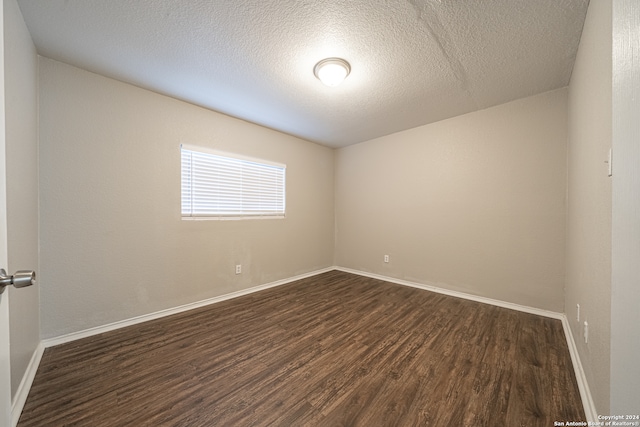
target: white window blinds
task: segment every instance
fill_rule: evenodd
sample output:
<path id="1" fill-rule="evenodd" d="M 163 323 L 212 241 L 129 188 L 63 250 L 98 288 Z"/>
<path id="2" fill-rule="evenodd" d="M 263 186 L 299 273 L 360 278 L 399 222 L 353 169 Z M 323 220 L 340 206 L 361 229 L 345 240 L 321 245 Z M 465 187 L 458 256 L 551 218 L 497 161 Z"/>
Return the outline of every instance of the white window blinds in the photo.
<path id="1" fill-rule="evenodd" d="M 183 218 L 239 218 L 262 217 L 285 217 L 285 176 L 286 166 L 245 159 L 187 149 L 183 146 L 181 150 L 181 188 L 182 200 L 181 209 Z"/>

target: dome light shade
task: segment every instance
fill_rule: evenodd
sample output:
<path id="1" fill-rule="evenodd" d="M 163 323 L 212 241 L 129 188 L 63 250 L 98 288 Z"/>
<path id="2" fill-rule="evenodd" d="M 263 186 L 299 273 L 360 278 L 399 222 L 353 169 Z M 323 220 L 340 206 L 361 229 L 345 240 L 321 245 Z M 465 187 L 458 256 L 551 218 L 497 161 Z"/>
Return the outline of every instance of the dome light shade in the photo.
<path id="1" fill-rule="evenodd" d="M 333 87 L 339 85 L 349 74 L 351 70 L 349 63 L 343 59 L 337 58 L 327 58 L 317 63 L 314 68 L 314 75 L 325 85 Z"/>

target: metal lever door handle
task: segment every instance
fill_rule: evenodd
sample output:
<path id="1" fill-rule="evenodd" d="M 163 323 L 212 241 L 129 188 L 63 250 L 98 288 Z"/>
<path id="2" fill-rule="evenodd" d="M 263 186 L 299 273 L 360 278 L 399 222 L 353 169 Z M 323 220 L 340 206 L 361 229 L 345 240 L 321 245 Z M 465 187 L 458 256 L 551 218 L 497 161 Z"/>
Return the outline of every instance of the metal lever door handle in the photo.
<path id="1" fill-rule="evenodd" d="M 27 287 L 35 284 L 36 275 L 35 271 L 29 270 L 23 270 L 17 271 L 13 276 L 8 276 L 4 269 L 0 269 L 0 294 L 2 294 L 7 286 L 12 285 L 17 288 Z"/>

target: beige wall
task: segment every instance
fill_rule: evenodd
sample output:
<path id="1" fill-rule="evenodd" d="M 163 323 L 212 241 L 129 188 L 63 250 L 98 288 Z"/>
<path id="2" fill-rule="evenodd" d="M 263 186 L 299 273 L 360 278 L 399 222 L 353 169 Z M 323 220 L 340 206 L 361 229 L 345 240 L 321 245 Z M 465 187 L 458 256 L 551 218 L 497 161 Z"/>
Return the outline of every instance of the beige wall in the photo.
<path id="1" fill-rule="evenodd" d="M 611 338 L 611 370 L 610 413 L 615 414 L 640 414 L 640 406 L 640 284 L 640 93 L 640 39 L 638 31 L 640 27 L 640 3 L 636 0 L 613 0 L 613 98 L 612 102 L 613 118 L 613 152 L 612 219 Z"/>
<path id="2" fill-rule="evenodd" d="M 4 0 L 5 64 L 5 99 L 7 184 L 8 249 L 9 253 L 8 270 L 12 273 L 17 270 L 38 270 L 38 173 L 37 128 L 37 55 L 16 0 Z M 39 318 L 39 291 L 37 286 L 17 290 L 10 287 L 10 333 L 12 394 L 15 394 L 33 354 L 40 341 Z"/>
<path id="3" fill-rule="evenodd" d="M 530 306 L 560 312 L 563 308 L 566 172 L 566 89 L 561 89 L 373 140 L 338 150 L 335 155 L 336 233 L 336 265 Z M 383 263 L 383 254 L 390 254 L 390 263 Z"/>
<path id="4" fill-rule="evenodd" d="M 43 338 L 53 337 L 216 296 L 331 266 L 333 261 L 333 154 L 331 149 L 226 116 L 47 59 L 40 59 L 40 168 L 42 331 Z M 282 220 L 210 221 L 183 221 L 180 217 L 180 143 L 204 146 L 287 164 L 287 218 Z M 235 264 L 243 264 L 243 275 L 235 275 Z"/>
<path id="5" fill-rule="evenodd" d="M 611 0 L 597 0 L 590 3 L 569 88 L 568 163 L 567 274 L 565 293 L 565 309 L 597 410 L 603 415 L 609 412 L 609 375 L 611 275 L 611 180 L 608 176 L 608 166 L 606 162 L 611 144 Z M 586 319 L 589 324 L 589 344 L 585 344 L 583 337 L 583 323 Z M 580 304 L 581 318 L 579 323 L 576 318 L 576 304 Z"/>

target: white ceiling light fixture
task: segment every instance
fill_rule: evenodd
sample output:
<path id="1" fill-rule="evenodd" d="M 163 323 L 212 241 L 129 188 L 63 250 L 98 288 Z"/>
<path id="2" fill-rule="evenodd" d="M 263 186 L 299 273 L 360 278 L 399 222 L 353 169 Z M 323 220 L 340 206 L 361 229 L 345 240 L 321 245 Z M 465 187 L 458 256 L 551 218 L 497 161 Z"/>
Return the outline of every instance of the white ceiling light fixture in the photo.
<path id="1" fill-rule="evenodd" d="M 351 68 L 349 64 L 346 60 L 339 58 L 328 58 L 322 60 L 315 65 L 314 70 L 314 75 L 324 84 L 331 87 L 335 87 L 342 83 L 349 74 L 350 74 Z"/>

